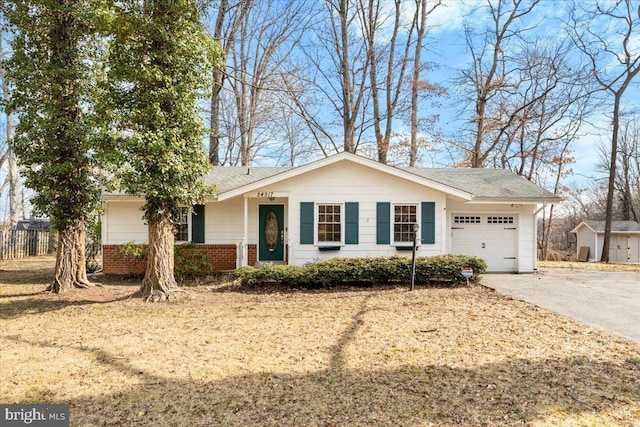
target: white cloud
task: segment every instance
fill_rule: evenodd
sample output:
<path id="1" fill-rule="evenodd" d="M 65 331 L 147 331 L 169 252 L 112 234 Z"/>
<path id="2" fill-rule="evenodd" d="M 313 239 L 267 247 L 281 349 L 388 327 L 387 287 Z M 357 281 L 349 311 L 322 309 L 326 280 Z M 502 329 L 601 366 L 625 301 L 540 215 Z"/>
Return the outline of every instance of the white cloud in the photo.
<path id="1" fill-rule="evenodd" d="M 457 31 L 463 28 L 463 26 L 466 16 L 479 6 L 477 2 L 465 2 L 458 0 L 449 0 L 443 2 L 443 4 L 437 7 L 429 17 L 428 20 L 433 27 L 433 33 L 436 34 L 440 32 L 451 31 Z"/>

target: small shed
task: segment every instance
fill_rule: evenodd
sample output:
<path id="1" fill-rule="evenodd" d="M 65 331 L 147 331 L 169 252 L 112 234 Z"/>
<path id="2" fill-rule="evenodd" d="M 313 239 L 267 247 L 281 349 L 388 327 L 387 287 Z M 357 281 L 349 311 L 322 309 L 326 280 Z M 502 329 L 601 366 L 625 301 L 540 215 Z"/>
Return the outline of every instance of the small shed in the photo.
<path id="1" fill-rule="evenodd" d="M 24 219 L 18 220 L 17 224 L 12 228 L 15 230 L 46 231 L 50 231 L 50 220 L 47 218 L 32 218 L 28 219 Z"/>
<path id="2" fill-rule="evenodd" d="M 612 221 L 609 259 L 612 262 L 627 263 L 640 263 L 640 223 L 633 221 Z M 599 261 L 602 251 L 604 239 L 605 221 L 585 220 L 575 227 L 571 232 L 577 235 L 577 258 L 583 261 L 594 262 Z"/>

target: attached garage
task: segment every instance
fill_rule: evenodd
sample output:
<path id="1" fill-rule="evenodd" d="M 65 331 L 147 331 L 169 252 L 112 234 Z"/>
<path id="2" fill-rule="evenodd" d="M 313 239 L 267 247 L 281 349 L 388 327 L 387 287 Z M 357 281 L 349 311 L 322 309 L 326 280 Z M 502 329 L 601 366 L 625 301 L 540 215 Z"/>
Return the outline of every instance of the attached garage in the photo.
<path id="1" fill-rule="evenodd" d="M 514 214 L 495 213 L 489 214 L 466 214 L 453 214 L 451 222 L 451 243 L 452 253 L 472 255 L 483 258 L 487 263 L 489 271 L 498 272 L 518 272 L 518 216 Z"/>

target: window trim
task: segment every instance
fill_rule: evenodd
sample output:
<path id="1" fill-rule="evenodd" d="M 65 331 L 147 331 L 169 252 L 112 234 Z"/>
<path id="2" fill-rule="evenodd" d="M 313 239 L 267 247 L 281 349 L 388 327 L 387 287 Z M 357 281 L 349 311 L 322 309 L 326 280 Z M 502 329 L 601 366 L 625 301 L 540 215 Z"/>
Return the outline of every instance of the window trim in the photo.
<path id="1" fill-rule="evenodd" d="M 390 242 L 391 246 L 398 247 L 404 247 L 413 242 L 412 240 L 408 241 L 395 240 L 395 210 L 396 206 L 413 206 L 416 211 L 416 222 L 421 229 L 422 225 L 422 221 L 421 202 L 391 202 L 390 221 Z M 421 241 L 421 231 L 419 228 L 416 238 L 419 244 Z"/>
<path id="2" fill-rule="evenodd" d="M 187 216 L 187 240 L 178 240 L 177 236 L 178 232 L 174 233 L 174 244 L 189 244 L 192 240 L 192 218 L 193 208 L 188 206 L 180 206 L 180 210 L 186 209 L 187 211 L 186 218 Z M 180 223 L 174 222 L 174 226 L 176 226 Z"/>
<path id="3" fill-rule="evenodd" d="M 314 245 L 318 247 L 340 247 L 345 246 L 345 229 L 346 225 L 345 210 L 345 202 L 314 202 Z M 320 216 L 319 207 L 322 206 L 340 206 L 340 241 L 321 241 L 318 239 L 319 225 L 319 214 Z"/>

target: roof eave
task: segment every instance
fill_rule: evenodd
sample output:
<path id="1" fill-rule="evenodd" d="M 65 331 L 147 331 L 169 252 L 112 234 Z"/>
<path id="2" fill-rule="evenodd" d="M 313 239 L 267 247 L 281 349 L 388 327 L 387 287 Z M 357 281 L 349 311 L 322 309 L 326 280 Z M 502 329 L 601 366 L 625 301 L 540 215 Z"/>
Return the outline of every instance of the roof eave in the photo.
<path id="1" fill-rule="evenodd" d="M 144 201 L 144 197 L 130 195 L 128 194 L 119 194 L 107 193 L 103 193 L 101 197 L 102 201 Z"/>
<path id="2" fill-rule="evenodd" d="M 490 197 L 475 197 L 470 201 L 466 203 L 473 204 L 487 203 L 498 204 L 532 204 L 554 203 L 559 203 L 564 200 L 559 197 L 510 197 L 506 198 Z"/>
<path id="3" fill-rule="evenodd" d="M 125 194 L 120 194 L 104 193 L 101 197 L 102 201 L 106 202 L 111 201 L 139 201 L 144 202 L 145 200 L 144 196 L 136 196 Z M 206 201 L 217 201 L 217 195 L 206 195 L 205 198 Z"/>

